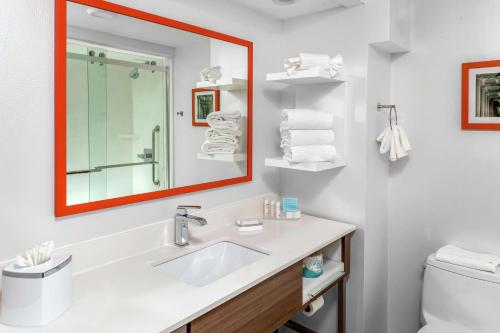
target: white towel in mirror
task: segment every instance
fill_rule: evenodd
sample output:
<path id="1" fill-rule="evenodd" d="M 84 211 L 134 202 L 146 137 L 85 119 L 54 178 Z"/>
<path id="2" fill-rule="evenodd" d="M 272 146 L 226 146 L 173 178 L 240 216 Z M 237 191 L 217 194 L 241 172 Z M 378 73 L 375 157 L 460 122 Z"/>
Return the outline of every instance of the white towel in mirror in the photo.
<path id="1" fill-rule="evenodd" d="M 209 142 L 207 141 L 203 143 L 201 148 L 203 153 L 214 154 L 216 153 L 221 154 L 234 154 L 238 148 L 238 144 L 224 143 L 219 143 Z"/>
<path id="2" fill-rule="evenodd" d="M 336 156 L 336 148 L 332 145 L 313 145 L 311 146 L 304 146 L 288 147 L 284 148 L 284 159 L 288 161 L 293 163 L 310 162 L 321 162 L 326 161 L 330 162 L 335 160 Z"/>
<path id="3" fill-rule="evenodd" d="M 239 140 L 239 137 L 241 133 L 241 131 L 231 131 L 229 130 L 225 133 L 212 128 L 209 128 L 205 133 L 205 135 L 206 141 L 214 143 L 228 143 L 237 144 Z"/>
<path id="4" fill-rule="evenodd" d="M 210 127 L 217 129 L 228 129 L 234 131 L 239 131 L 240 129 L 241 117 L 241 113 L 238 111 L 229 112 L 225 111 L 218 112 L 214 112 L 210 113 L 207 117 L 207 122 Z"/>

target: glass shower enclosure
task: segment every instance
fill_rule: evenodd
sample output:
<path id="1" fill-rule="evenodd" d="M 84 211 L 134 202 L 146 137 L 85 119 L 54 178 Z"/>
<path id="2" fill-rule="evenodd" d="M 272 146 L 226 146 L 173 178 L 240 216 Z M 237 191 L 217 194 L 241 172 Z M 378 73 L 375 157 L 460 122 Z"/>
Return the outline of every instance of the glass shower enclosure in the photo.
<path id="1" fill-rule="evenodd" d="M 169 147 L 168 91 L 169 75 L 168 59 L 164 57 L 134 52 L 68 39 L 67 51 L 67 204 L 71 205 L 166 189 L 170 187 Z"/>

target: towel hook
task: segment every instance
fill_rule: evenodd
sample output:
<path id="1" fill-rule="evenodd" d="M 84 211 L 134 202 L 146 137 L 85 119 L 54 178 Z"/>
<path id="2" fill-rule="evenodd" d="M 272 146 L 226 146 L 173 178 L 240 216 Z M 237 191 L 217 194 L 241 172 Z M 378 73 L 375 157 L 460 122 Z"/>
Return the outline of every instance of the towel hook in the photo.
<path id="1" fill-rule="evenodd" d="M 395 125 L 398 125 L 398 119 L 396 105 L 392 104 L 386 105 L 379 103 L 377 105 L 377 111 L 382 111 L 385 109 L 389 109 L 389 123 L 391 130 L 392 128 L 393 123 L 392 118 L 393 120 L 392 115 L 393 111 L 394 111 L 395 119 Z"/>

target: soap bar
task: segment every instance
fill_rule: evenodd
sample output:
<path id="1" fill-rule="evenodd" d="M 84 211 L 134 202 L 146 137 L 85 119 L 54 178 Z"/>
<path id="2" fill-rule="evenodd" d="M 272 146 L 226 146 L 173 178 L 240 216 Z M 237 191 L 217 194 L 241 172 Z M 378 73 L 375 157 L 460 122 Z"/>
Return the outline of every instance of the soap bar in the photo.
<path id="1" fill-rule="evenodd" d="M 285 212 L 285 218 L 288 219 L 300 219 L 301 217 L 301 211 L 296 211 L 292 212 L 288 211 L 289 212 Z"/>
<path id="2" fill-rule="evenodd" d="M 256 225 L 242 226 L 238 226 L 238 230 L 242 232 L 253 231 L 263 230 L 263 224 L 259 224 L 261 225 Z"/>
<path id="3" fill-rule="evenodd" d="M 250 218 L 246 219 L 240 219 L 236 221 L 236 225 L 241 227 L 246 226 L 257 226 L 262 225 L 262 222 L 257 218 Z"/>

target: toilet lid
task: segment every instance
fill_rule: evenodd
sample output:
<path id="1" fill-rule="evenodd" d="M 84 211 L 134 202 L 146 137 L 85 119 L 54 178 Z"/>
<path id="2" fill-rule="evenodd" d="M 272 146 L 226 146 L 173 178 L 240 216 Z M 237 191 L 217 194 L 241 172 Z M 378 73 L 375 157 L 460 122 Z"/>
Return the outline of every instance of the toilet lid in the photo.
<path id="1" fill-rule="evenodd" d="M 440 321 L 437 321 L 430 323 L 425 326 L 418 331 L 417 333 L 479 333 L 479 332 L 460 326 L 451 323 Z"/>

